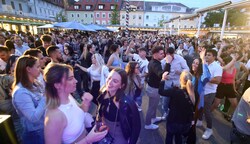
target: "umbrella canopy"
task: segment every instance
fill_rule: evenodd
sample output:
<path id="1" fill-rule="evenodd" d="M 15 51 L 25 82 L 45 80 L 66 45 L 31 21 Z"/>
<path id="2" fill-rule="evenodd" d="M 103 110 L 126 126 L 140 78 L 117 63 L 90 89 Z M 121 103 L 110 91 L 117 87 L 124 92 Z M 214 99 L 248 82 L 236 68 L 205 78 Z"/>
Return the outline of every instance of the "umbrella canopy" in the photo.
<path id="1" fill-rule="evenodd" d="M 94 24 L 91 24 L 87 25 L 87 26 L 98 31 L 110 31 L 108 28 Z"/>
<path id="2" fill-rule="evenodd" d="M 75 29 L 79 30 L 88 31 L 96 32 L 94 29 L 82 24 L 77 22 L 72 21 L 70 22 L 63 22 L 54 24 L 54 26 L 59 27 L 65 28 L 68 29 Z"/>
<path id="3" fill-rule="evenodd" d="M 55 26 L 52 24 L 45 24 L 45 25 L 37 27 L 38 28 L 53 28 Z"/>

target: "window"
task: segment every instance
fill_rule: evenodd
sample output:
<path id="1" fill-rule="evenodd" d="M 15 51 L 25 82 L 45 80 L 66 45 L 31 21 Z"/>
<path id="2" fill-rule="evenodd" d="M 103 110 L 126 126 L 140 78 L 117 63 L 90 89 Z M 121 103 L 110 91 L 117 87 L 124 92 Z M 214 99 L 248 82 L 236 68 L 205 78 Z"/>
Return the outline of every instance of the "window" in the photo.
<path id="1" fill-rule="evenodd" d="M 20 2 L 19 5 L 19 10 L 22 11 L 22 6 Z"/>
<path id="2" fill-rule="evenodd" d="M 86 13 L 85 15 L 86 19 L 88 17 Z"/>
<path id="3" fill-rule="evenodd" d="M 111 18 L 112 17 L 110 12 L 109 14 L 109 18 Z"/>
<path id="4" fill-rule="evenodd" d="M 102 15 L 102 18 L 105 18 L 106 16 L 104 12 Z"/>
<path id="5" fill-rule="evenodd" d="M 184 27 L 185 28 L 187 28 L 186 24 Z"/>
<path id="6" fill-rule="evenodd" d="M 91 14 L 91 18 L 93 18 L 93 14 Z"/>
<path id="7" fill-rule="evenodd" d="M 74 14 L 70 15 L 73 17 L 74 17 Z"/>
<path id="8" fill-rule="evenodd" d="M 42 9 L 40 7 L 40 13 L 42 13 Z"/>
<path id="9" fill-rule="evenodd" d="M 98 5 L 98 9 L 104 9 L 104 5 Z"/>
<path id="10" fill-rule="evenodd" d="M 99 13 L 97 13 L 96 16 L 98 19 L 100 17 Z"/>
<path id="11" fill-rule="evenodd" d="M 79 17 L 79 14 L 77 14 L 77 17 Z"/>
<path id="12" fill-rule="evenodd" d="M 15 9 L 15 6 L 13 1 L 11 1 L 12 10 L 13 9 Z"/>
<path id="13" fill-rule="evenodd" d="M 2 0 L 2 4 L 6 4 L 6 1 L 4 0 Z"/>
<path id="14" fill-rule="evenodd" d="M 90 5 L 86 5 L 86 10 L 90 10 L 91 8 L 91 6 Z"/>
<path id="15" fill-rule="evenodd" d="M 136 19 L 136 15 L 133 15 L 133 19 Z"/>
<path id="16" fill-rule="evenodd" d="M 172 28 L 174 28 L 174 25 L 172 25 Z"/>
<path id="17" fill-rule="evenodd" d="M 148 26 L 148 24 L 145 25 Z"/>
<path id="18" fill-rule="evenodd" d="M 122 19 L 125 19 L 125 15 L 122 15 Z"/>
<path id="19" fill-rule="evenodd" d="M 32 8 L 31 7 L 27 8 L 29 9 L 29 13 L 32 13 Z"/>
<path id="20" fill-rule="evenodd" d="M 115 8 L 114 4 L 113 6 L 112 4 L 110 7 L 111 10 L 114 10 Z"/>
<path id="21" fill-rule="evenodd" d="M 46 9 L 44 9 L 45 16 L 47 14 L 46 11 Z"/>
<path id="22" fill-rule="evenodd" d="M 190 28 L 193 28 L 193 26 L 190 26 Z"/>
<path id="23" fill-rule="evenodd" d="M 147 14 L 146 19 L 149 19 L 149 16 Z"/>
<path id="24" fill-rule="evenodd" d="M 79 5 L 75 5 L 74 8 L 75 9 L 80 9 L 80 6 Z"/>
<path id="25" fill-rule="evenodd" d="M 181 11 L 181 7 L 177 6 L 173 6 L 172 9 L 174 11 Z"/>
<path id="26" fill-rule="evenodd" d="M 163 5 L 162 10 L 167 11 L 171 11 L 171 6 L 164 6 Z"/>
<path id="27" fill-rule="evenodd" d="M 140 14 L 138 18 L 141 19 L 141 15 Z"/>

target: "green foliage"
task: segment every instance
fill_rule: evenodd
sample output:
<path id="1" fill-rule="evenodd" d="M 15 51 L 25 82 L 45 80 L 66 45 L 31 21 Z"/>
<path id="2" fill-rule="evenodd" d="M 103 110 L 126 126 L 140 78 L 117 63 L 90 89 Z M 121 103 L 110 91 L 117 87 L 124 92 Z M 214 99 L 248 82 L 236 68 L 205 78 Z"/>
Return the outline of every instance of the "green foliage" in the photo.
<path id="1" fill-rule="evenodd" d="M 230 22 L 230 26 L 245 26 L 247 21 L 247 17 L 248 17 L 247 15 L 241 12 L 239 12 L 241 11 L 236 9 L 232 9 L 228 11 L 228 14 L 227 23 Z"/>
<path id="2" fill-rule="evenodd" d="M 158 20 L 158 26 L 163 27 L 163 23 L 165 20 L 164 15 L 162 15 L 160 20 Z"/>
<path id="3" fill-rule="evenodd" d="M 113 11 L 112 10 L 111 19 L 111 24 L 114 25 L 120 24 L 119 12 L 118 11 L 117 5 L 115 5 L 115 7 Z"/>
<path id="4" fill-rule="evenodd" d="M 230 23 L 230 26 L 242 26 L 246 25 L 247 15 L 243 13 L 238 9 L 232 9 L 228 11 L 227 22 L 228 23 Z M 206 17 L 205 18 L 205 22 L 202 24 L 204 24 L 208 27 L 213 27 L 215 23 L 216 24 L 220 24 L 218 25 L 222 26 L 224 14 L 224 10 L 220 10 L 218 11 L 208 12 Z"/>
<path id="5" fill-rule="evenodd" d="M 220 10 L 221 11 L 212 12 L 208 12 L 205 18 L 205 22 L 202 24 L 204 24 L 208 27 L 213 27 L 215 23 L 216 24 L 220 24 L 221 25 L 223 21 L 224 11 Z"/>
<path id="6" fill-rule="evenodd" d="M 55 19 L 57 22 L 66 22 L 67 20 L 66 16 L 63 14 L 63 11 L 60 11 L 60 12 L 56 14 Z"/>

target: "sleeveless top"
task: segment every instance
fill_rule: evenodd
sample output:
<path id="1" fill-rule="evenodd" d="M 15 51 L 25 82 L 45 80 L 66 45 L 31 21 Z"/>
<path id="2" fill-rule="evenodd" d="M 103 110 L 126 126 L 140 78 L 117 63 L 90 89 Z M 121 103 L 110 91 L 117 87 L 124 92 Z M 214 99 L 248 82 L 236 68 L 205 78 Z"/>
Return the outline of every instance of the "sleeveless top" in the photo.
<path id="1" fill-rule="evenodd" d="M 62 143 L 67 144 L 72 143 L 82 134 L 85 129 L 85 125 L 84 121 L 85 117 L 85 113 L 76 103 L 73 97 L 70 94 L 69 98 L 70 102 L 67 104 L 61 104 L 58 108 L 59 110 L 63 112 L 66 117 L 67 121 L 67 125 L 64 130 L 63 133 L 62 139 Z"/>
<path id="2" fill-rule="evenodd" d="M 236 74 L 236 68 L 234 68 L 232 73 L 229 73 L 225 71 L 223 71 L 222 76 L 221 83 L 228 84 L 233 84 L 234 78 L 234 77 Z"/>

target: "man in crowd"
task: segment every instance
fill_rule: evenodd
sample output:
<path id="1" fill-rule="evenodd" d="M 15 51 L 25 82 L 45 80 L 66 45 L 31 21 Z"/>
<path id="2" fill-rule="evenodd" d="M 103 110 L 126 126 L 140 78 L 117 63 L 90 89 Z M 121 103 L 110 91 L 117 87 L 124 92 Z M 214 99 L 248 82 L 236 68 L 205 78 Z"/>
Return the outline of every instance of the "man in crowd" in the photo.
<path id="1" fill-rule="evenodd" d="M 47 56 L 46 50 L 50 45 L 51 47 L 52 41 L 52 37 L 49 35 L 46 34 L 41 36 L 42 46 L 36 48 L 40 50 L 41 50 L 44 56 Z"/>
<path id="2" fill-rule="evenodd" d="M 6 73 L 5 72 L 6 65 L 8 61 L 10 56 L 10 52 L 8 48 L 4 46 L 0 46 L 0 74 Z"/>
<path id="3" fill-rule="evenodd" d="M 15 47 L 15 55 L 20 56 L 24 53 L 24 51 L 28 50 L 30 48 L 27 46 L 23 45 L 23 42 L 20 36 L 16 36 L 14 37 Z"/>
<path id="4" fill-rule="evenodd" d="M 185 59 L 179 55 L 177 54 L 175 54 L 175 49 L 171 47 L 170 46 L 167 50 L 167 55 L 170 55 L 172 57 L 172 61 L 170 62 L 171 68 L 169 74 L 169 78 L 165 83 L 164 89 L 168 89 L 174 86 L 180 86 L 180 80 L 179 82 L 181 72 L 185 70 L 188 71 L 189 71 L 189 68 Z M 166 119 L 168 113 L 168 109 L 169 99 L 168 97 L 163 97 L 163 108 L 164 110 L 163 119 Z M 165 67 L 166 65 L 166 60 L 164 59 L 161 61 L 162 67 Z"/>
<path id="5" fill-rule="evenodd" d="M 145 125 L 145 129 L 157 129 L 159 126 L 153 123 L 160 121 L 161 119 L 162 121 L 162 117 L 156 117 L 156 111 L 160 98 L 160 94 L 159 96 L 158 91 L 161 79 L 165 69 L 167 68 L 165 67 L 163 71 L 161 64 L 161 60 L 164 58 L 164 54 L 163 47 L 161 46 L 157 46 L 152 49 L 152 58 L 148 65 L 148 84 L 146 87 L 146 91 L 147 95 L 149 98 L 148 109 L 146 114 Z"/>
<path id="6" fill-rule="evenodd" d="M 49 63 L 59 63 L 63 62 L 63 59 L 61 51 L 60 51 L 59 47 L 52 45 L 53 46 L 49 46 L 46 51 L 48 56 L 51 58 L 51 62 Z"/>
<path id="7" fill-rule="evenodd" d="M 221 80 L 222 74 L 222 67 L 215 61 L 217 56 L 217 52 L 216 51 L 212 49 L 208 49 L 206 52 L 206 56 L 205 56 L 209 71 L 210 71 L 211 77 L 210 81 L 205 85 L 204 90 L 204 112 L 205 118 L 207 125 L 207 127 L 203 135 L 202 136 L 203 139 L 209 139 L 212 134 L 213 134 L 212 125 L 212 115 L 211 110 L 212 104 L 214 100 L 216 93 L 217 87 Z M 198 121 L 197 122 L 196 126 L 202 126 L 202 117 L 203 115 L 201 114 Z"/>

